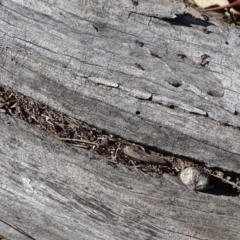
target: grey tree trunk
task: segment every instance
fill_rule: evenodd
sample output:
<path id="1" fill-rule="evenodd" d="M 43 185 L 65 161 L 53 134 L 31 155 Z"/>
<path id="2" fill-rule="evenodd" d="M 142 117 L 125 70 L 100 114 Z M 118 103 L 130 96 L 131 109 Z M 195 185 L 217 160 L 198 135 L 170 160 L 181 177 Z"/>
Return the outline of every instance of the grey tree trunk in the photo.
<path id="1" fill-rule="evenodd" d="M 0 83 L 28 96 L 70 116 L 138 144 L 197 161 L 209 167 L 240 175 L 240 71 L 239 28 L 223 26 L 204 21 L 196 11 L 185 7 L 182 0 L 154 0 L 86 1 L 1 0 L 0 11 L 0 46 L 1 50 L 0 67 Z M 238 196 L 216 195 L 192 191 L 181 184 L 177 177 L 172 177 L 166 174 L 161 177 L 152 177 L 121 165 L 109 165 L 105 159 L 85 150 L 71 146 L 52 138 L 34 127 L 0 112 L 0 174 L 0 234 L 10 239 L 165 239 L 240 239 L 240 204 Z"/>

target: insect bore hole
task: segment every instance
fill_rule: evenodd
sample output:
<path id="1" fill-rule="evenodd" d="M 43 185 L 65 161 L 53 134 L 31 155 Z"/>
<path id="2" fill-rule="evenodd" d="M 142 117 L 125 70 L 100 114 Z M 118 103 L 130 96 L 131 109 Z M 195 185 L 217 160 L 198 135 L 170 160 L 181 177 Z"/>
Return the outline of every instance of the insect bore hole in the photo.
<path id="1" fill-rule="evenodd" d="M 176 83 L 171 83 L 172 86 L 177 88 L 181 86 L 182 86 L 182 84 L 178 82 L 174 82 Z"/>
<path id="2" fill-rule="evenodd" d="M 140 111 L 136 111 L 136 114 L 139 115 L 140 115 Z"/>

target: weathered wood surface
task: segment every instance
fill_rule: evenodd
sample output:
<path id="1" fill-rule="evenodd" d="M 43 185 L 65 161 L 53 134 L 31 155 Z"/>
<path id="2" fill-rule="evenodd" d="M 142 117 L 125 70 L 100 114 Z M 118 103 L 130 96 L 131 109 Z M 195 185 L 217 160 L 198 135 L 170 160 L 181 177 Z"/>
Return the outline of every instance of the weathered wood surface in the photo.
<path id="1" fill-rule="evenodd" d="M 24 94 L 40 101 L 64 113 L 135 142 L 203 162 L 210 166 L 240 173 L 240 105 L 239 28 L 214 26 L 189 16 L 184 16 L 173 25 L 165 20 L 188 10 L 181 1 L 142 1 L 135 7 L 131 1 L 59 1 L 2 0 L 0 7 L 0 46 L 1 50 L 0 67 L 0 82 Z M 109 239 L 220 239 L 239 239 L 239 199 L 228 196 L 215 196 L 193 192 L 180 185 L 176 178 L 170 179 L 151 178 L 118 165 L 116 169 L 87 152 L 67 146 L 43 135 L 39 132 L 19 121 L 8 120 L 6 116 L 1 115 L 1 169 L 1 201 L 0 214 L 2 220 L 20 228 L 36 239 Z M 17 239 L 27 239 L 27 237 L 17 237 L 4 222 L 0 222 L 0 234 Z M 209 63 L 204 67 L 199 65 L 203 54 L 209 54 Z M 205 34 L 202 30 L 203 25 L 208 27 L 212 34 Z M 145 44 L 141 47 L 133 42 L 137 39 Z M 177 57 L 178 53 L 186 54 L 186 58 Z M 134 63 L 140 64 L 145 70 L 138 69 Z M 151 56 L 151 52 L 157 54 L 160 58 Z"/>
<path id="2" fill-rule="evenodd" d="M 240 137 L 238 127 L 240 127 L 239 78 L 238 27 L 227 28 L 210 26 L 211 34 L 205 34 L 201 28 L 209 24 L 187 16 L 175 25 L 151 16 L 172 18 L 174 14 L 184 13 L 186 9 L 181 1 L 145 2 L 136 7 L 129 1 L 76 1 L 59 1 L 47 3 L 43 1 L 3 1 L 0 8 L 1 18 L 0 30 L 1 44 L 1 83 L 12 87 L 16 90 L 41 101 L 65 113 L 131 140 L 176 154 L 189 157 L 230 171 L 239 171 Z M 211 58 L 205 67 L 200 66 L 201 54 L 208 54 Z M 142 48 L 133 42 L 137 39 L 145 44 Z M 135 63 L 142 64 L 144 71 L 136 68 Z M 162 59 L 151 56 L 150 51 L 158 54 Z M 186 58 L 177 57 L 178 52 L 185 54 Z M 177 110 L 166 106 L 179 106 Z M 222 123 L 226 123 L 234 127 L 225 127 Z M 153 11 L 155 5 L 158 13 Z"/>
<path id="3" fill-rule="evenodd" d="M 12 239 L 30 239 L 12 228 L 10 232 L 8 223 L 34 239 L 120 239 L 210 239 L 240 239 L 239 226 L 240 217 L 239 210 L 239 198 L 224 196 L 217 196 L 194 192 L 186 188 L 175 178 L 164 177 L 160 178 L 153 178 L 120 165 L 116 166 L 107 163 L 107 161 L 84 150 L 70 146 L 46 136 L 38 130 L 20 121 L 1 114 L 0 119 L 0 172 L 1 176 L 0 185 L 0 230 L 1 234 Z"/>

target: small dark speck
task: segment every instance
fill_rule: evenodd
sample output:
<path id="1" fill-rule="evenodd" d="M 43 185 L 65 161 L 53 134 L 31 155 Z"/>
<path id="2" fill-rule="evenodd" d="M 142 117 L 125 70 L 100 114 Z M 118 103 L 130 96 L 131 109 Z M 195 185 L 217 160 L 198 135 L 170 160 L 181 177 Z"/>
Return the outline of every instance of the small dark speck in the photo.
<path id="1" fill-rule="evenodd" d="M 182 54 L 183 53 L 179 53 L 176 55 L 182 59 L 186 58 L 186 55 Z"/>
<path id="2" fill-rule="evenodd" d="M 160 57 L 159 56 L 159 55 L 155 53 L 151 52 L 150 55 L 157 58 L 162 58 Z"/>
<path id="3" fill-rule="evenodd" d="M 178 82 L 174 83 L 171 83 L 172 86 L 177 88 L 181 86 L 182 84 Z"/>
<path id="4" fill-rule="evenodd" d="M 98 27 L 97 27 L 94 25 L 93 24 L 94 29 L 98 32 L 99 31 Z"/>
<path id="5" fill-rule="evenodd" d="M 136 111 L 136 114 L 139 115 L 140 115 L 140 111 Z"/>
<path id="6" fill-rule="evenodd" d="M 208 58 L 209 56 L 210 58 L 210 56 L 206 54 L 202 54 L 204 55 L 201 55 L 201 59 L 204 60 Z"/>
<path id="7" fill-rule="evenodd" d="M 229 44 L 228 41 L 225 41 L 225 44 L 228 45 Z"/>
<path id="8" fill-rule="evenodd" d="M 204 33 L 206 34 L 210 34 L 211 32 L 211 31 L 204 27 L 203 30 Z"/>
<path id="9" fill-rule="evenodd" d="M 199 64 L 203 67 L 205 67 L 208 63 L 209 65 L 209 61 L 205 61 L 205 62 Z"/>
<path id="10" fill-rule="evenodd" d="M 201 61 L 200 65 L 204 67 L 208 64 L 209 64 L 209 61 L 205 60 L 210 57 L 210 56 L 206 54 L 202 54 L 204 55 L 201 55 Z"/>
<path id="11" fill-rule="evenodd" d="M 144 69 L 140 64 L 136 63 L 135 62 L 135 66 L 140 70 L 144 70 Z"/>
<path id="12" fill-rule="evenodd" d="M 136 39 L 134 42 L 135 44 L 140 46 L 141 47 L 145 46 L 144 45 L 144 43 Z"/>
<path id="13" fill-rule="evenodd" d="M 207 94 L 210 96 L 214 96 L 213 92 L 212 91 L 208 91 Z"/>
<path id="14" fill-rule="evenodd" d="M 139 1 L 133 0 L 132 1 L 132 2 L 134 6 L 138 6 L 139 3 L 137 2 Z"/>
<path id="15" fill-rule="evenodd" d="M 226 126 L 231 126 L 228 122 L 224 122 L 223 125 Z"/>
<path id="16" fill-rule="evenodd" d="M 238 112 L 236 111 L 235 110 L 234 115 L 238 115 Z"/>

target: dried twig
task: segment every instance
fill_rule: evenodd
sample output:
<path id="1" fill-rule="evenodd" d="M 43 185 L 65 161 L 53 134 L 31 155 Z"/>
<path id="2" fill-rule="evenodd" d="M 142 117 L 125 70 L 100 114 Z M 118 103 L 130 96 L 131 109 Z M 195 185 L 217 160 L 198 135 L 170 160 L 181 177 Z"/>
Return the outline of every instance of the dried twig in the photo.
<path id="1" fill-rule="evenodd" d="M 203 9 L 199 10 L 200 12 L 204 12 L 215 11 L 220 10 L 226 8 L 228 9 L 236 6 L 239 4 L 240 4 L 240 0 L 236 0 L 235 2 L 228 4 L 224 6 L 211 8 Z"/>

